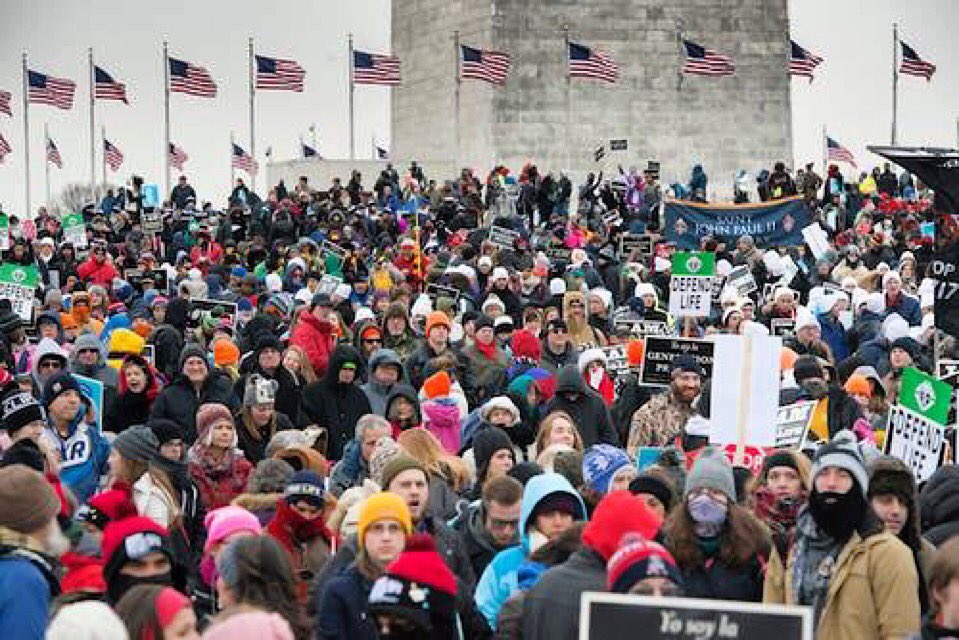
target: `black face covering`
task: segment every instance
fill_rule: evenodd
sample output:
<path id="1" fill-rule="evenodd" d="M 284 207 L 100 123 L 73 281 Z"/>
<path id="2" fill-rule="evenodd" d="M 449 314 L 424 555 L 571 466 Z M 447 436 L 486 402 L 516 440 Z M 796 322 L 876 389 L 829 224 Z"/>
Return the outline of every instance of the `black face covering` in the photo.
<path id="1" fill-rule="evenodd" d="M 815 490 L 811 493 L 809 500 L 810 511 L 818 527 L 825 533 L 837 541 L 846 541 L 862 520 L 866 506 L 866 501 L 858 487 L 854 486 L 844 494 L 833 492 L 819 492 Z"/>
<path id="2" fill-rule="evenodd" d="M 120 600 L 125 593 L 135 586 L 140 585 L 148 585 L 173 586 L 171 573 L 169 571 L 162 574 L 145 577 L 138 577 L 121 573 L 113 580 L 108 585 L 107 594 L 111 602 L 115 604 Z"/>

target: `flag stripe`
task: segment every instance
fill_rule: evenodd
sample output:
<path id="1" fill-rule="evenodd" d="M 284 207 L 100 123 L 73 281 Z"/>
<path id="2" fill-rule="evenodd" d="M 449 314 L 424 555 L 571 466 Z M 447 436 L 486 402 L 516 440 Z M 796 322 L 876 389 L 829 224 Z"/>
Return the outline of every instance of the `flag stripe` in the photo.
<path id="1" fill-rule="evenodd" d="M 791 53 L 789 61 L 789 74 L 806 77 L 812 79 L 815 68 L 825 60 L 823 58 L 812 53 L 791 40 Z"/>
<path id="2" fill-rule="evenodd" d="M 845 162 L 855 167 L 857 166 L 853 154 L 848 149 L 844 147 L 835 140 L 827 136 L 827 158 L 832 161 Z"/>
<path id="3" fill-rule="evenodd" d="M 268 90 L 287 90 L 301 93 L 304 89 L 305 70 L 296 61 L 264 57 L 266 56 L 256 56 L 256 88 Z"/>
<path id="4" fill-rule="evenodd" d="M 47 161 L 55 165 L 57 168 L 62 169 L 62 158 L 57 147 L 52 139 L 47 138 L 46 157 Z"/>
<path id="5" fill-rule="evenodd" d="M 257 162 L 238 145 L 233 144 L 232 151 L 231 163 L 233 167 L 244 171 L 251 175 L 256 175 L 258 167 Z"/>
<path id="6" fill-rule="evenodd" d="M 95 88 L 94 95 L 96 99 L 111 100 L 121 101 L 127 103 L 126 89 L 125 84 L 115 81 L 113 77 L 99 66 L 94 67 Z"/>
<path id="7" fill-rule="evenodd" d="M 936 65 L 922 59 L 915 50 L 904 42 L 900 41 L 902 58 L 899 70 L 900 74 L 922 77 L 929 81 L 936 70 Z"/>
<path id="8" fill-rule="evenodd" d="M 169 159 L 171 166 L 175 167 L 177 170 L 182 171 L 185 163 L 189 158 L 185 152 L 174 144 L 170 142 L 169 147 Z"/>
<path id="9" fill-rule="evenodd" d="M 683 41 L 686 54 L 686 60 L 682 69 L 683 75 L 720 76 L 729 76 L 735 74 L 735 64 L 731 58 L 690 41 Z"/>
<path id="10" fill-rule="evenodd" d="M 477 49 L 461 45 L 461 54 L 460 77 L 464 79 L 470 78 L 500 85 L 504 84 L 510 67 L 510 54 L 498 51 Z"/>
<path id="11" fill-rule="evenodd" d="M 112 144 L 108 140 L 104 140 L 104 158 L 112 172 L 116 172 L 122 164 L 124 157 L 119 148 Z"/>
<path id="12" fill-rule="evenodd" d="M 354 50 L 353 55 L 353 84 L 390 85 L 400 85 L 400 59 L 395 56 L 375 54 Z"/>
<path id="13" fill-rule="evenodd" d="M 5 138 L 0 133 L 0 165 L 4 162 L 6 156 L 12 152 L 12 148 Z"/>
<path id="14" fill-rule="evenodd" d="M 568 49 L 568 71 L 570 77 L 574 77 L 596 79 L 612 83 L 617 82 L 618 66 L 610 55 L 605 52 L 570 42 Z"/>
<path id="15" fill-rule="evenodd" d="M 217 93 L 217 86 L 209 73 L 206 69 L 181 60 L 169 58 L 170 83 L 169 90 L 175 93 L 182 93 L 196 97 L 215 98 Z"/>
<path id="16" fill-rule="evenodd" d="M 0 90 L 0 113 L 4 114 L 8 116 L 12 117 L 12 107 L 11 109 L 12 94 L 9 92 L 4 90 Z"/>
<path id="17" fill-rule="evenodd" d="M 72 109 L 76 85 L 68 79 L 58 78 L 34 71 L 28 69 L 28 101 L 32 103 L 49 105 L 66 110 Z"/>

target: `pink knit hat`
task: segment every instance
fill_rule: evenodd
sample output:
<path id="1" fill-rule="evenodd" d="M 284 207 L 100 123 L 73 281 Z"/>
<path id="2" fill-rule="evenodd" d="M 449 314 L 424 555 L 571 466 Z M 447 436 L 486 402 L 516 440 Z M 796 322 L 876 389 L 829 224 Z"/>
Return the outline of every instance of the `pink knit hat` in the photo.
<path id="1" fill-rule="evenodd" d="M 234 421 L 231 413 L 229 409 L 226 405 L 218 403 L 204 403 L 199 408 L 196 417 L 196 424 L 197 440 L 205 445 L 209 446 L 211 442 L 213 427 L 223 422 L 227 422 L 234 426 Z M 234 441 L 233 446 L 236 446 L 237 440 L 234 429 Z"/>
<path id="2" fill-rule="evenodd" d="M 222 622 L 216 622 L 207 629 L 203 636 L 205 640 L 294 640 L 294 636 L 290 627 L 286 620 L 276 613 L 256 612 L 235 614 Z"/>
<path id="3" fill-rule="evenodd" d="M 245 509 L 235 506 L 227 506 L 213 510 L 206 515 L 204 522 L 208 534 L 204 547 L 204 553 L 209 553 L 212 547 L 238 532 L 248 532 L 254 535 L 262 534 L 262 527 L 256 516 Z"/>

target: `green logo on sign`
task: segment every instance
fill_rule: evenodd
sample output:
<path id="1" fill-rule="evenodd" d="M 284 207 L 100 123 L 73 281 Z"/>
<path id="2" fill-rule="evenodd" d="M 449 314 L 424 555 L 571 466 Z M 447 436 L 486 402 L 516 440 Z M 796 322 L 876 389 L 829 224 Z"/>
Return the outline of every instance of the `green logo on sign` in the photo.
<path id="1" fill-rule="evenodd" d="M 903 370 L 898 398 L 899 404 L 920 414 L 943 426 L 947 422 L 952 390 L 951 385 L 912 367 L 908 367 Z"/>
<path id="2" fill-rule="evenodd" d="M 691 276 L 710 277 L 714 275 L 715 269 L 715 254 L 708 252 L 678 252 L 673 255 L 672 262 L 672 276 Z"/>

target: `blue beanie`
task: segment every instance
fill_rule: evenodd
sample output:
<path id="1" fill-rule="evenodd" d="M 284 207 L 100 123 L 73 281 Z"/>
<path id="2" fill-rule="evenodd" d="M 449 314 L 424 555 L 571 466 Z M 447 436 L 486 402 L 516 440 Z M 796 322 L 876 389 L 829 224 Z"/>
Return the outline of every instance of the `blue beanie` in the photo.
<path id="1" fill-rule="evenodd" d="M 298 502 L 303 501 L 316 507 L 324 507 L 324 482 L 320 475 L 312 471 L 301 470 L 294 473 L 291 477 L 284 490 L 284 498 L 287 504 L 292 505 Z"/>
<path id="2" fill-rule="evenodd" d="M 584 481 L 589 488 L 604 495 L 608 492 L 612 481 L 617 471 L 623 467 L 631 464 L 629 457 L 623 450 L 608 444 L 602 443 L 591 446 L 583 455 L 582 469 Z"/>

